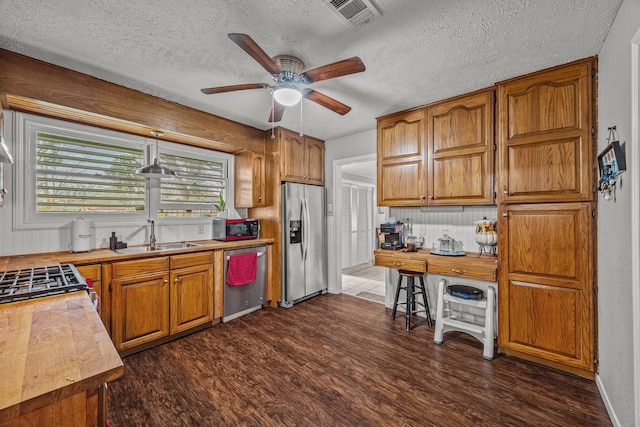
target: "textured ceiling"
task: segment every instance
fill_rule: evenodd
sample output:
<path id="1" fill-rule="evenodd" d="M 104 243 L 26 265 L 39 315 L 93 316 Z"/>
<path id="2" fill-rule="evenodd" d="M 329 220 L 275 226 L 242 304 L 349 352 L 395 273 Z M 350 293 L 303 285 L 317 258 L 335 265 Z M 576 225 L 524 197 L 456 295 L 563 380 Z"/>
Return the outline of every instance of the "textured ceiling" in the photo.
<path id="1" fill-rule="evenodd" d="M 366 65 L 366 72 L 316 83 L 310 87 L 353 107 L 347 115 L 341 116 L 307 100 L 302 105 L 302 131 L 326 140 L 375 128 L 376 117 L 493 85 L 497 81 L 578 59 L 598 54 L 622 0 L 374 0 L 384 15 L 375 21 L 359 29 L 350 28 L 325 6 L 326 0 L 193 0 L 186 2 L 174 0 L 58 0 L 51 2 L 36 0 L 0 0 L 0 47 L 95 76 L 99 78 L 262 129 L 269 129 L 270 94 L 267 89 L 208 95 L 201 94 L 200 88 L 245 83 L 272 83 L 270 75 L 225 35 L 232 32 L 249 34 L 269 56 L 288 54 L 298 56 L 309 69 L 358 55 Z M 299 131 L 301 126 L 300 106 L 286 108 L 281 126 Z"/>

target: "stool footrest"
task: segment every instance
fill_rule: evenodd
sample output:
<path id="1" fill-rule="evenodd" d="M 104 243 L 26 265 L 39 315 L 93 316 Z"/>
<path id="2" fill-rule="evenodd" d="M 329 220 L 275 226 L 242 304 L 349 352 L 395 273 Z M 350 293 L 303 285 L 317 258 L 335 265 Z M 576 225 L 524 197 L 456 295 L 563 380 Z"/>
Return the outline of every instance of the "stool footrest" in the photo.
<path id="1" fill-rule="evenodd" d="M 475 334 L 480 336 L 484 336 L 485 332 L 485 327 L 462 321 L 448 318 L 442 320 L 443 325 L 452 327 L 458 330 Z"/>

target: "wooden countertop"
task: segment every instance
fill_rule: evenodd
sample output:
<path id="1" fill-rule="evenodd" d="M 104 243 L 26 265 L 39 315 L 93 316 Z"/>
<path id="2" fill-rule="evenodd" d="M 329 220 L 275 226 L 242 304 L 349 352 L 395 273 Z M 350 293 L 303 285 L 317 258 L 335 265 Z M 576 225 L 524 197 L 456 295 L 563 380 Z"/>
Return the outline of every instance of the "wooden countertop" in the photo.
<path id="1" fill-rule="evenodd" d="M 202 246 L 135 253 L 120 254 L 108 249 L 95 249 L 89 252 L 74 253 L 66 252 L 51 252 L 35 254 L 26 254 L 0 257 L 0 271 L 10 270 L 37 266 L 61 264 L 75 264 L 79 265 L 114 261 L 127 259 L 139 259 L 163 255 L 171 255 L 181 253 L 187 253 L 221 249 L 231 249 L 269 244 L 273 244 L 273 239 L 269 238 L 265 239 L 258 239 L 229 242 L 213 240 L 207 240 L 189 241 L 189 243 L 195 243 Z"/>
<path id="2" fill-rule="evenodd" d="M 444 256 L 432 254 L 429 249 L 420 249 L 415 252 L 404 252 L 401 250 L 393 250 L 377 249 L 373 251 L 376 265 L 392 268 L 446 275 L 464 277 L 492 281 L 497 281 L 497 258 L 491 255 L 484 254 L 478 258 L 479 252 L 466 252 L 464 256 Z"/>
<path id="3" fill-rule="evenodd" d="M 65 294 L 0 305 L 0 423 L 30 412 L 71 395 L 87 390 L 96 390 L 101 384 L 114 380 L 124 374 L 124 366 L 86 292 L 79 291 Z"/>

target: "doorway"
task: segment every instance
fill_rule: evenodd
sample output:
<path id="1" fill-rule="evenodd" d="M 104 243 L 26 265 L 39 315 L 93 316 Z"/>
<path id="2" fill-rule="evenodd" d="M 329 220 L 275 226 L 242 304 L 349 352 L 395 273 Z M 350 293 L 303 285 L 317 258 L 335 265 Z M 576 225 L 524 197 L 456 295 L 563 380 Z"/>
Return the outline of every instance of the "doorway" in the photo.
<path id="1" fill-rule="evenodd" d="M 376 155 L 372 155 L 338 161 L 334 164 L 334 190 L 336 206 L 335 215 L 337 236 L 336 267 L 339 278 L 340 292 L 383 303 L 385 298 L 385 278 L 384 269 L 373 266 L 373 251 L 377 245 L 377 234 L 376 225 L 385 215 L 376 208 Z"/>

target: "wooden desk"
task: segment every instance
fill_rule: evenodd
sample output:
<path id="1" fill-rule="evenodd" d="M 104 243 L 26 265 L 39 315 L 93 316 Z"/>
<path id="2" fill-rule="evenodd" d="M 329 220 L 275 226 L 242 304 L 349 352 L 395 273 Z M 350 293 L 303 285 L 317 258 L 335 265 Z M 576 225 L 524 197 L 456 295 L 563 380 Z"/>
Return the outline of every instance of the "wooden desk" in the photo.
<path id="1" fill-rule="evenodd" d="M 421 249 L 416 252 L 404 252 L 401 250 L 390 250 L 378 249 L 374 251 L 375 265 L 390 268 L 420 272 L 484 280 L 495 282 L 497 281 L 497 258 L 489 255 L 484 254 L 478 259 L 478 252 L 467 252 L 465 256 L 443 256 L 431 254 L 429 249 Z"/>

